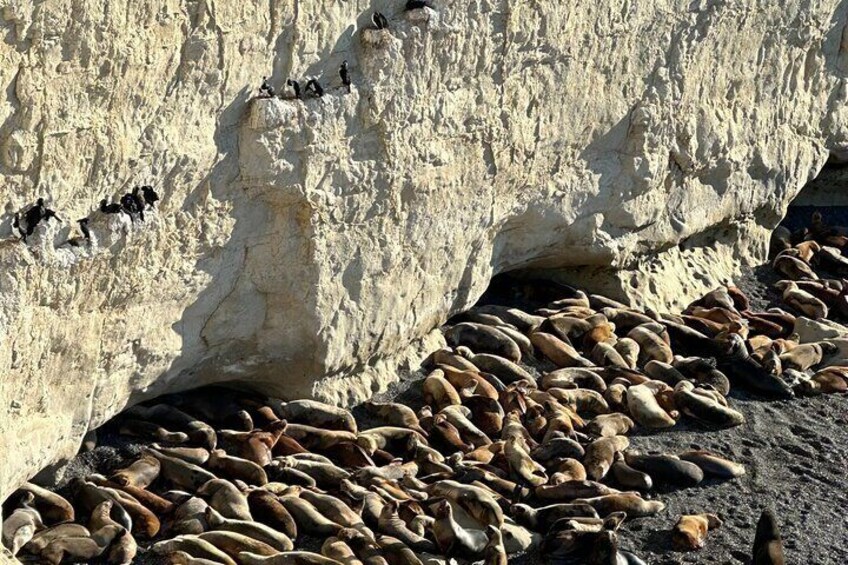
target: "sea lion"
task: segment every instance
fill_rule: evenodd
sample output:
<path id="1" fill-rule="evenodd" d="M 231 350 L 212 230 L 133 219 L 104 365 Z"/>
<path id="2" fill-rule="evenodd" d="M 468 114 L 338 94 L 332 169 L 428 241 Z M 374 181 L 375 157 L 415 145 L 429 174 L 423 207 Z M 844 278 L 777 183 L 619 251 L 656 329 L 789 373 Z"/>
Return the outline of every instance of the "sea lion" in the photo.
<path id="1" fill-rule="evenodd" d="M 449 366 L 455 368 L 460 371 L 468 371 L 473 372 L 477 371 L 476 366 L 467 358 L 449 349 L 439 349 L 432 354 L 430 359 L 432 365 L 441 366 Z"/>
<path id="2" fill-rule="evenodd" d="M 428 443 L 425 437 L 412 429 L 386 426 L 374 428 L 360 432 L 355 438 L 355 442 L 366 450 L 369 454 L 373 454 L 376 450 L 386 450 L 393 451 L 389 447 L 396 445 L 402 445 L 405 449 L 413 438 L 424 445 Z"/>
<path id="3" fill-rule="evenodd" d="M 205 483 L 196 490 L 197 495 L 208 498 L 209 505 L 225 517 L 240 520 L 252 521 L 252 518 L 247 498 L 233 483 L 223 479 L 214 479 Z"/>
<path id="4" fill-rule="evenodd" d="M 148 538 L 152 538 L 156 536 L 161 527 L 161 523 L 158 517 L 149 509 L 129 494 L 123 491 L 109 487 L 102 487 L 94 486 L 110 498 L 126 512 L 131 517 L 132 523 L 132 527 L 127 529 L 134 533 L 142 535 Z M 118 526 L 127 527 L 119 522 Z"/>
<path id="5" fill-rule="evenodd" d="M 610 408 L 603 396 L 596 391 L 587 389 L 568 389 L 552 388 L 545 392 L 562 404 L 571 408 L 579 414 L 605 414 L 610 412 Z"/>
<path id="6" fill-rule="evenodd" d="M 165 455 L 179 459 L 198 466 L 205 464 L 209 457 L 209 450 L 199 447 L 185 447 L 181 446 L 177 447 L 162 446 L 157 443 L 152 443 L 149 447 Z"/>
<path id="7" fill-rule="evenodd" d="M 381 403 L 369 401 L 363 404 L 367 412 L 373 416 L 380 418 L 383 423 L 390 426 L 400 427 L 404 427 L 415 430 L 426 438 L 427 434 L 422 428 L 414 410 L 403 404 L 395 403 Z"/>
<path id="8" fill-rule="evenodd" d="M 653 481 L 648 474 L 637 470 L 627 465 L 621 452 L 615 452 L 614 461 L 610 469 L 610 475 L 616 484 L 626 489 L 641 491 L 651 490 L 653 487 Z"/>
<path id="9" fill-rule="evenodd" d="M 605 342 L 600 342 L 593 347 L 590 353 L 589 358 L 595 363 L 600 366 L 617 366 L 627 368 L 631 367 L 629 362 L 624 359 L 611 343 Z"/>
<path id="10" fill-rule="evenodd" d="M 508 462 L 510 470 L 514 476 L 523 480 L 532 486 L 538 486 L 546 483 L 548 478 L 544 468 L 533 460 L 525 449 L 526 446 L 520 438 L 512 437 L 505 441 L 504 453 Z"/>
<path id="11" fill-rule="evenodd" d="M 153 552 L 162 555 L 166 555 L 175 552 L 183 552 L 194 558 L 207 559 L 225 565 L 236 565 L 236 561 L 223 551 L 211 543 L 195 536 L 189 536 L 183 535 L 167 540 L 165 540 L 155 543 L 151 548 Z"/>
<path id="12" fill-rule="evenodd" d="M 194 491 L 207 482 L 216 478 L 212 473 L 196 465 L 179 458 L 169 456 L 154 449 L 147 448 L 147 451 L 160 461 L 161 467 L 160 475 L 177 487 L 184 488 L 189 491 Z"/>
<path id="13" fill-rule="evenodd" d="M 141 457 L 127 467 L 118 471 L 111 476 L 110 480 L 121 486 L 130 486 L 142 489 L 145 489 L 158 477 L 161 470 L 161 463 L 151 452 L 142 452 Z"/>
<path id="14" fill-rule="evenodd" d="M 355 442 L 357 439 L 357 435 L 351 432 L 344 430 L 336 430 L 320 428 L 302 424 L 294 424 L 288 423 L 285 429 L 285 434 L 294 439 L 305 448 L 309 450 L 322 451 L 329 450 L 341 443 L 348 442 Z"/>
<path id="15" fill-rule="evenodd" d="M 444 415 L 450 423 L 454 425 L 460 432 L 463 438 L 475 448 L 491 444 L 492 440 L 469 419 L 471 412 L 467 407 L 452 405 L 442 409 L 439 414 Z"/>
<path id="16" fill-rule="evenodd" d="M 307 501 L 323 515 L 332 521 L 344 527 L 346 527 L 364 530 L 365 526 L 362 518 L 347 505 L 339 499 L 329 495 L 305 490 L 300 493 L 300 498 Z"/>
<path id="17" fill-rule="evenodd" d="M 205 511 L 205 519 L 210 528 L 214 530 L 233 532 L 253 539 L 266 544 L 278 551 L 290 551 L 294 548 L 292 540 L 286 534 L 279 532 L 264 524 L 258 522 L 230 519 L 226 518 L 211 507 L 207 507 Z"/>
<path id="18" fill-rule="evenodd" d="M 498 329 L 480 324 L 464 322 L 452 327 L 445 332 L 445 337 L 448 343 L 454 347 L 465 345 L 476 353 L 492 353 L 513 362 L 519 362 L 521 358 L 521 352 L 519 346 L 507 335 Z"/>
<path id="19" fill-rule="evenodd" d="M 537 329 L 555 336 L 567 343 L 577 343 L 586 333 L 592 329 L 592 324 L 581 318 L 565 314 L 556 314 L 547 318 L 543 318 L 543 322 L 535 327 L 533 331 Z"/>
<path id="20" fill-rule="evenodd" d="M 672 427 L 677 423 L 673 417 L 661 407 L 651 387 L 647 384 L 628 387 L 626 394 L 626 398 L 627 408 L 633 420 L 643 427 L 650 429 L 662 429 Z"/>
<path id="21" fill-rule="evenodd" d="M 208 503 L 201 498 L 192 496 L 176 506 L 168 524 L 168 533 L 182 535 L 199 534 L 209 529 L 206 519 L 205 511 L 208 507 Z"/>
<path id="22" fill-rule="evenodd" d="M 207 465 L 210 471 L 221 477 L 233 480 L 242 480 L 251 485 L 261 486 L 268 483 L 268 478 L 264 469 L 256 463 L 252 461 L 228 455 L 224 450 L 216 449 L 211 452 Z"/>
<path id="23" fill-rule="evenodd" d="M 109 563 L 120 565 L 127 565 L 133 562 L 137 554 L 138 549 L 138 545 L 131 533 L 124 528 L 120 528 L 119 532 L 113 539 L 108 551 L 107 559 Z"/>
<path id="24" fill-rule="evenodd" d="M 116 500 L 116 497 L 109 492 L 100 487 L 79 478 L 71 479 L 70 486 L 71 491 L 73 494 L 74 504 L 76 508 L 90 514 L 102 501 L 117 501 L 112 507 L 111 512 L 111 517 L 119 524 L 128 530 L 132 530 L 133 521 L 128 512 L 120 502 Z"/>
<path id="25" fill-rule="evenodd" d="M 654 481 L 663 482 L 678 486 L 689 487 L 698 485 L 704 479 L 704 472 L 696 465 L 672 455 L 662 454 L 640 454 L 633 452 L 624 452 L 625 462 L 630 466 L 651 476 Z"/>
<path id="26" fill-rule="evenodd" d="M 688 451 L 683 453 L 679 456 L 681 460 L 696 464 L 706 474 L 722 478 L 735 478 L 745 474 L 745 467 L 741 464 L 730 461 L 707 451 Z"/>
<path id="27" fill-rule="evenodd" d="M 379 531 L 397 539 L 410 548 L 418 552 L 424 552 L 433 553 L 437 550 L 434 543 L 428 539 L 417 534 L 408 528 L 406 524 L 398 515 L 398 504 L 393 500 L 388 500 L 385 505 L 379 518 L 378 525 Z"/>
<path id="28" fill-rule="evenodd" d="M 28 482 L 23 485 L 20 490 L 26 492 L 33 494 L 31 505 L 37 511 L 44 522 L 51 525 L 72 522 L 75 518 L 74 508 L 65 498 L 58 494 Z"/>
<path id="29" fill-rule="evenodd" d="M 701 549 L 704 545 L 706 541 L 708 531 L 720 527 L 723 522 L 714 514 L 698 514 L 696 515 L 682 515 L 672 530 L 672 536 L 673 542 L 679 549 L 686 550 L 694 550 Z"/>
<path id="30" fill-rule="evenodd" d="M 570 367 L 589 367 L 594 366 L 592 362 L 585 358 L 572 346 L 553 335 L 540 331 L 535 331 L 530 334 L 530 339 L 533 344 L 543 355 L 557 366 L 561 368 Z"/>
<path id="31" fill-rule="evenodd" d="M 599 374 L 591 369 L 580 367 L 571 367 L 567 368 L 563 368 L 544 374 L 539 383 L 541 388 L 545 390 L 552 388 L 564 388 L 568 389 L 577 388 L 586 388 L 598 392 L 602 394 L 607 388 L 606 384 Z"/>
<path id="32" fill-rule="evenodd" d="M 753 554 L 752 565 L 783 565 L 785 561 L 782 541 L 775 517 L 771 510 L 764 510 L 762 513 L 758 522 L 753 547 Z"/>
<path id="33" fill-rule="evenodd" d="M 628 337 L 625 337 L 618 340 L 613 346 L 630 369 L 634 369 L 637 368 L 640 351 L 639 344 L 634 340 Z"/>
<path id="34" fill-rule="evenodd" d="M 629 412 L 627 404 L 627 395 L 628 387 L 621 383 L 611 383 L 608 387 L 604 394 L 604 399 L 612 411 L 617 412 Z"/>
<path id="35" fill-rule="evenodd" d="M 825 303 L 808 292 L 799 288 L 798 284 L 793 281 L 779 281 L 773 286 L 783 292 L 782 298 L 784 303 L 791 308 L 812 319 L 823 319 L 828 317 L 829 309 Z"/>
<path id="36" fill-rule="evenodd" d="M 281 553 L 268 544 L 245 535 L 231 531 L 214 530 L 202 533 L 197 538 L 210 543 L 230 556 L 240 562 L 239 553 L 248 552 L 259 555 L 266 556 L 271 556 Z"/>
<path id="37" fill-rule="evenodd" d="M 285 534 L 292 539 L 297 539 L 297 526 L 294 519 L 282 503 L 271 493 L 259 489 L 255 489 L 247 494 L 247 498 L 250 512 L 255 520 Z"/>
<path id="38" fill-rule="evenodd" d="M 791 350 L 780 355 L 780 361 L 784 367 L 801 371 L 805 371 L 821 363 L 824 355 L 835 353 L 837 350 L 836 346 L 827 342 L 813 343 L 801 344 Z"/>
<path id="39" fill-rule="evenodd" d="M 639 346 L 639 357 L 637 362 L 638 366 L 644 366 L 648 361 L 655 360 L 667 363 L 671 363 L 673 359 L 673 353 L 668 344 L 656 330 L 649 324 L 643 324 L 632 329 L 626 336 L 635 341 Z"/>
<path id="40" fill-rule="evenodd" d="M 526 332 L 544 322 L 545 318 L 540 316 L 535 316 L 517 308 L 495 305 L 485 305 L 474 308 L 479 312 L 495 315 L 504 322 L 512 325 L 522 332 Z"/>
<path id="41" fill-rule="evenodd" d="M 441 553 L 447 555 L 459 554 L 473 558 L 479 555 L 487 545 L 488 539 L 485 533 L 480 530 L 464 528 L 454 520 L 452 506 L 445 499 L 435 506 L 435 521 L 432 528 L 434 538 Z"/>
<path id="42" fill-rule="evenodd" d="M 123 419 L 119 428 L 119 434 L 173 444 L 183 444 L 188 442 L 189 438 L 187 434 L 182 432 L 172 432 L 157 424 L 147 421 L 131 419 Z"/>
<path id="43" fill-rule="evenodd" d="M 575 440 L 562 434 L 558 434 L 557 436 L 553 436 L 548 440 L 531 450 L 530 455 L 534 460 L 545 463 L 558 458 L 583 458 L 585 454 L 585 450 L 581 444 Z"/>
<path id="44" fill-rule="evenodd" d="M 583 431 L 588 434 L 600 437 L 607 437 L 622 436 L 628 434 L 635 426 L 634 421 L 624 414 L 615 412 L 608 414 L 601 414 L 596 416 L 586 424 Z"/>
<path id="45" fill-rule="evenodd" d="M 598 518 L 598 513 L 590 504 L 558 503 L 535 508 L 525 504 L 518 503 L 510 506 L 510 512 L 518 523 L 528 528 L 538 531 L 547 531 L 548 526 L 563 518 Z"/>
<path id="46" fill-rule="evenodd" d="M 508 557 L 506 549 L 504 545 L 503 538 L 501 531 L 493 526 L 487 526 L 488 541 L 483 551 L 483 565 L 507 565 L 508 561 Z"/>
<path id="47" fill-rule="evenodd" d="M 103 554 L 106 549 L 121 531 L 127 531 L 119 526 L 107 526 L 97 532 L 93 532 L 90 537 L 60 538 L 53 541 L 44 548 L 39 555 L 42 561 L 54 565 L 58 565 L 68 557 L 76 561 L 83 561 L 90 560 Z"/>
<path id="48" fill-rule="evenodd" d="M 167 426 L 173 426 L 186 432 L 191 441 L 209 450 L 215 449 L 217 440 L 215 430 L 208 424 L 168 404 L 157 404 L 151 407 L 135 406 L 125 412 L 140 419 L 156 421 Z"/>
<path id="49" fill-rule="evenodd" d="M 268 403 L 280 418 L 291 423 L 303 423 L 311 426 L 333 430 L 339 430 L 354 433 L 358 432 L 356 422 L 353 416 L 348 410 L 313 400 L 299 400 L 287 402 L 276 399 L 269 399 Z"/>
<path id="50" fill-rule="evenodd" d="M 470 360 L 480 371 L 493 374 L 506 384 L 510 384 L 522 380 L 530 382 L 534 382 L 534 378 L 525 370 L 520 366 L 513 362 L 503 357 L 497 355 L 485 353 L 479 353 L 471 357 Z"/>
<path id="51" fill-rule="evenodd" d="M 793 252 L 797 253 L 797 251 L 790 249 L 779 253 L 772 262 L 772 267 L 781 274 L 792 280 L 811 279 L 816 281 L 819 277 L 808 264 L 798 257 L 792 255 Z"/>
<path id="52" fill-rule="evenodd" d="M 692 357 L 687 358 L 680 356 L 675 356 L 672 365 L 676 370 L 680 372 L 685 378 L 690 379 L 699 384 L 705 384 L 710 385 L 720 392 L 722 395 L 727 396 L 730 391 L 730 381 L 723 373 L 716 368 L 717 363 L 715 358 Z"/>
<path id="53" fill-rule="evenodd" d="M 451 405 L 460 405 L 462 401 L 459 393 L 456 389 L 445 377 L 445 372 L 439 369 L 435 369 L 424 379 L 423 386 L 423 396 L 425 403 L 438 409 Z"/>
<path id="54" fill-rule="evenodd" d="M 560 481 L 558 477 L 552 477 L 551 483 L 537 486 L 535 490 L 536 497 L 542 500 L 549 501 L 570 502 L 578 498 L 588 498 L 617 493 L 620 492 L 608 486 L 594 481 L 586 480 L 570 480 Z"/>
<path id="55" fill-rule="evenodd" d="M 725 428 L 741 425 L 745 420 L 741 413 L 720 403 L 706 395 L 700 394 L 693 384 L 687 381 L 682 381 L 674 388 L 674 402 L 681 412 L 688 416 L 708 425 Z"/>
<path id="56" fill-rule="evenodd" d="M 342 526 L 332 521 L 320 512 L 309 502 L 296 496 L 288 495 L 278 497 L 278 499 L 289 513 L 296 520 L 298 532 L 302 534 L 321 536 L 337 535 L 342 528 Z"/>
<path id="57" fill-rule="evenodd" d="M 650 516 L 663 510 L 666 505 L 662 502 L 653 500 L 651 501 L 645 500 L 636 493 L 614 493 L 590 498 L 573 500 L 573 503 L 580 504 L 587 504 L 591 506 L 598 512 L 599 516 L 607 516 L 614 512 L 625 512 L 629 518 L 634 518 Z"/>
<path id="58" fill-rule="evenodd" d="M 12 512 L 2 523 L 2 543 L 14 556 L 33 538 L 37 530 L 44 528 L 44 524 L 38 511 L 32 506 L 36 498 L 32 492 L 27 492 L 19 503 L 19 507 Z"/>
<path id="59" fill-rule="evenodd" d="M 612 437 L 605 437 L 595 440 L 586 447 L 585 455 L 583 462 L 588 478 L 595 481 L 600 481 L 607 475 L 613 463 L 617 453 L 628 448 L 630 443 L 627 437 L 623 436 L 616 436 Z"/>
<path id="60" fill-rule="evenodd" d="M 505 415 L 501 404 L 495 399 L 475 395 L 464 399 L 464 405 L 472 411 L 470 418 L 479 429 L 489 436 L 496 436 L 501 432 Z"/>
<path id="61" fill-rule="evenodd" d="M 503 524 L 504 518 L 503 511 L 490 491 L 474 485 L 466 485 L 450 480 L 443 480 L 426 487 L 425 491 L 430 496 L 443 497 L 458 505 L 466 511 L 478 522 L 482 525 L 494 525 L 499 527 Z"/>

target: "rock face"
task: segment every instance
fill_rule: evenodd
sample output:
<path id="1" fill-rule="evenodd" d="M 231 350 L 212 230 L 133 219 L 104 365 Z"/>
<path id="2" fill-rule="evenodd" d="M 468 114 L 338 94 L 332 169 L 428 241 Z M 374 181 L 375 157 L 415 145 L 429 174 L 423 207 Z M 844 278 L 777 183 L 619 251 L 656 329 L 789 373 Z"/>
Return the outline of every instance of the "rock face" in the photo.
<path id="1" fill-rule="evenodd" d="M 767 236 L 799 189 L 848 144 L 848 3 L 840 1 L 624 2 L 607 7 L 558 1 L 438 0 L 437 10 L 399 11 L 400 1 L 312 0 L 308 2 L 1 0 L 0 186 L 4 208 L 0 233 L 0 282 L 0 500 L 36 471 L 74 455 L 84 434 L 133 403 L 170 391 L 230 380 L 281 396 L 315 395 L 338 403 L 360 399 L 389 382 L 399 364 L 412 363 L 438 342 L 431 332 L 450 315 L 473 304 L 496 272 L 536 268 L 656 308 L 676 305 L 764 256 Z M 149 181 L 164 197 L 143 223 L 93 212 L 98 202 Z M 319 77 L 327 92 L 321 100 L 251 100 L 261 76 L 270 73 L 277 88 L 288 78 Z M 26 246 L 12 239 L 11 216 L 42 195 L 66 222 L 41 227 Z M 64 246 L 74 220 L 91 214 L 92 246 Z M 367 30 L 372 8 L 389 15 L 390 31 Z M 336 69 L 348 59 L 354 82 L 350 95 L 342 88 Z"/>

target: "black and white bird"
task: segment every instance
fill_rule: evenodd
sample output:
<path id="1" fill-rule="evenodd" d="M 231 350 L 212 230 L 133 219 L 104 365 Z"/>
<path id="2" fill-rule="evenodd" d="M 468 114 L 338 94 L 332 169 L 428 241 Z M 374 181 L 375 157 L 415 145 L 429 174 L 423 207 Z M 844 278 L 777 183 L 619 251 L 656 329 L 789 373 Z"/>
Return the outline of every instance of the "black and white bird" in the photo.
<path id="1" fill-rule="evenodd" d="M 351 91 L 351 80 L 348 63 L 345 59 L 341 65 L 339 71 L 340 76 L 343 84 L 347 89 L 348 93 L 352 92 Z"/>
<path id="2" fill-rule="evenodd" d="M 108 203 L 107 199 L 105 198 L 100 201 L 99 209 L 102 213 L 109 214 L 118 214 L 124 212 L 122 205 L 119 203 Z"/>
<path id="3" fill-rule="evenodd" d="M 324 90 L 316 79 L 310 79 L 306 85 L 306 90 L 312 92 L 314 96 L 318 97 L 322 97 L 324 94 Z"/>
<path id="4" fill-rule="evenodd" d="M 294 93 L 295 99 L 302 100 L 302 94 L 300 84 L 297 80 L 289 79 L 287 81 L 287 85 L 291 87 Z"/>
<path id="5" fill-rule="evenodd" d="M 418 9 L 428 8 L 432 8 L 432 3 L 428 0 L 408 0 L 406 4 L 406 10 L 408 11 Z"/>
<path id="6" fill-rule="evenodd" d="M 26 224 L 26 235 L 27 237 L 33 234 L 36 227 L 42 220 L 47 221 L 53 218 L 60 222 L 62 221 L 54 211 L 46 207 L 43 198 L 38 198 L 35 205 L 26 211 L 24 215 L 24 219 Z M 27 241 L 25 237 L 23 241 Z"/>
<path id="7" fill-rule="evenodd" d="M 381 30 L 388 29 L 389 24 L 387 19 L 382 13 L 378 12 L 374 12 L 371 19 L 376 29 Z"/>
<path id="8" fill-rule="evenodd" d="M 159 201 L 160 197 L 151 185 L 146 185 L 141 187 L 142 192 L 145 203 L 152 208 L 155 208 L 155 203 Z"/>
<path id="9" fill-rule="evenodd" d="M 263 80 L 259 90 L 260 96 L 267 98 L 272 98 L 275 92 L 272 86 L 267 82 L 267 77 L 263 76 Z"/>
<path id="10" fill-rule="evenodd" d="M 88 217 L 77 220 L 79 228 L 83 235 L 86 240 L 90 240 L 91 236 L 90 231 L 88 226 L 89 222 L 89 218 Z"/>

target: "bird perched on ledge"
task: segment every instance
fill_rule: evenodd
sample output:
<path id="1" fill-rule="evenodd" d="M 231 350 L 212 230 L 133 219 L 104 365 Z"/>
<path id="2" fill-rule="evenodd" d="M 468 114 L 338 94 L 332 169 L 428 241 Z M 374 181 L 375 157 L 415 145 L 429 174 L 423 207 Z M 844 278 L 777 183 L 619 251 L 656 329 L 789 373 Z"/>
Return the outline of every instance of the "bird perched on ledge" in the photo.
<path id="1" fill-rule="evenodd" d="M 352 92 L 351 91 L 351 80 L 348 66 L 348 62 L 345 60 L 341 65 L 339 71 L 340 76 L 343 84 L 347 89 L 348 93 Z"/>
<path id="2" fill-rule="evenodd" d="M 388 29 L 389 24 L 387 19 L 382 13 L 378 12 L 374 12 L 372 16 L 371 20 L 377 30 L 381 30 Z"/>

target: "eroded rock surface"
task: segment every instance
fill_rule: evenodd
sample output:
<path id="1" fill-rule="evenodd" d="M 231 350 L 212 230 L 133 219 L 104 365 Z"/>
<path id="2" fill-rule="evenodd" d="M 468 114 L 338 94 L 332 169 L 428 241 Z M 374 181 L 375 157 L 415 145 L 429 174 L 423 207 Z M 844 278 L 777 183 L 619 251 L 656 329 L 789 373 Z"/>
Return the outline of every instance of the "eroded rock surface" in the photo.
<path id="1" fill-rule="evenodd" d="M 840 1 L 632 3 L 598 6 L 545 0 L 529 4 L 503 1 L 438 2 L 438 10 L 401 14 L 396 2 L 175 2 L 163 3 L 6 0 L 0 3 L 0 83 L 6 92 L 0 110 L 0 184 L 5 207 L 0 234 L 10 234 L 12 214 L 44 195 L 66 222 L 39 232 L 28 244 L 0 241 L 0 499 L 41 468 L 74 455 L 85 432 L 142 398 L 216 382 L 237 381 L 279 396 L 315 395 L 338 403 L 361 399 L 391 380 L 399 361 L 412 364 L 438 341 L 430 330 L 476 301 L 494 273 L 517 269 L 581 268 L 561 276 L 641 304 L 650 295 L 654 306 L 677 306 L 765 255 L 767 236 L 797 192 L 847 140 L 848 4 Z M 144 182 L 153 182 L 165 198 L 142 226 L 93 213 L 91 248 L 62 248 L 74 219 L 89 215 L 103 196 L 115 197 Z M 323 100 L 250 100 L 261 76 L 270 72 L 277 88 L 289 77 L 319 76 L 328 91 Z M 373 8 L 390 16 L 389 32 L 365 31 Z M 354 78 L 353 94 L 344 95 L 336 69 L 346 58 Z"/>

